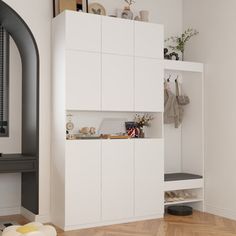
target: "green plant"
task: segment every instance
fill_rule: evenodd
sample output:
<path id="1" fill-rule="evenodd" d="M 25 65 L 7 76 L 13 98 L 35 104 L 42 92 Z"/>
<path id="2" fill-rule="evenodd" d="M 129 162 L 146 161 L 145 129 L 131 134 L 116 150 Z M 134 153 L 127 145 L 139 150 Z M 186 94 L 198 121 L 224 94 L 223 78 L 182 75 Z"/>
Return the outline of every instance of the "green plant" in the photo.
<path id="1" fill-rule="evenodd" d="M 171 37 L 166 39 L 165 42 L 172 42 L 176 45 L 168 45 L 168 47 L 174 51 L 180 51 L 182 54 L 182 58 L 184 61 L 184 52 L 186 43 L 194 36 L 195 36 L 200 33 L 197 30 L 190 28 L 186 30 L 180 35 L 182 36 L 173 36 Z"/>

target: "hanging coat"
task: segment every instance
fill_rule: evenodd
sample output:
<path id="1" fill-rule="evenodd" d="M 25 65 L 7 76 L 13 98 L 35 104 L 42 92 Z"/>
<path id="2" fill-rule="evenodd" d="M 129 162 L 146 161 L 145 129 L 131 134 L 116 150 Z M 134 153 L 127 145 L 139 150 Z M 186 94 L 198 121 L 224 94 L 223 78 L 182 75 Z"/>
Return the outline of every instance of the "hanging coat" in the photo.
<path id="1" fill-rule="evenodd" d="M 176 95 L 171 92 L 170 89 L 165 86 L 164 95 L 164 123 L 167 124 L 172 124 L 172 122 L 175 126 L 175 128 L 177 128 L 181 125 L 183 118 L 184 110 L 182 106 L 178 104 L 178 102 L 176 98 Z"/>

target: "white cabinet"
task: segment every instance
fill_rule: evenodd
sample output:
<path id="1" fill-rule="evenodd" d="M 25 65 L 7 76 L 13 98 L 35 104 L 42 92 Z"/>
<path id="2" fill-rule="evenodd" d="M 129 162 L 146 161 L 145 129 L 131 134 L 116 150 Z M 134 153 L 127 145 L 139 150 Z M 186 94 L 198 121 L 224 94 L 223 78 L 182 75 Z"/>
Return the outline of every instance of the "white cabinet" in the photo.
<path id="1" fill-rule="evenodd" d="M 135 21 L 134 26 L 135 24 L 135 56 L 141 57 L 145 57 L 162 59 L 164 54 L 163 50 L 164 46 L 164 30 L 162 25 L 155 24 Z"/>
<path id="2" fill-rule="evenodd" d="M 113 220 L 117 220 L 126 219 L 132 217 L 134 212 L 134 161 L 133 144 L 132 140 L 103 140 L 102 143 L 102 219 L 106 221 Z"/>
<path id="3" fill-rule="evenodd" d="M 108 17 L 102 17 L 102 52 L 107 53 L 115 54 L 128 55 L 133 56 L 134 52 L 134 25 L 133 21 L 123 19 Z"/>
<path id="4" fill-rule="evenodd" d="M 162 214 L 164 213 L 164 195 L 163 191 L 164 175 L 164 169 L 163 146 L 163 140 L 155 139 L 151 139 L 141 140 L 137 139 L 135 142 L 135 216 L 144 216 Z"/>
<path id="5" fill-rule="evenodd" d="M 101 57 L 99 53 L 82 52 L 78 51 L 72 51 L 68 50 L 66 53 L 66 106 L 66 110 L 101 110 Z"/>
<path id="6" fill-rule="evenodd" d="M 103 54 L 102 59 L 102 110 L 107 111 L 132 111 L 134 108 L 134 84 L 133 57 Z"/>
<path id="7" fill-rule="evenodd" d="M 85 140 L 81 141 L 66 141 L 65 182 L 65 225 L 69 226 L 85 224 L 92 223 L 100 222 L 101 212 L 101 146 L 101 142 L 98 140 L 90 140 L 88 141 Z"/>
<path id="8" fill-rule="evenodd" d="M 163 84 L 164 73 L 163 66 L 163 62 L 162 60 L 146 58 L 135 58 L 135 111 L 148 112 L 162 112 L 164 108 L 164 95 L 163 89 L 164 91 Z"/>
<path id="9" fill-rule="evenodd" d="M 90 14 L 79 12 L 66 11 L 66 23 L 65 27 L 66 41 L 66 49 L 75 50 L 89 51 L 94 52 L 100 52 L 101 50 L 101 16 L 95 15 L 91 16 L 91 14 Z"/>

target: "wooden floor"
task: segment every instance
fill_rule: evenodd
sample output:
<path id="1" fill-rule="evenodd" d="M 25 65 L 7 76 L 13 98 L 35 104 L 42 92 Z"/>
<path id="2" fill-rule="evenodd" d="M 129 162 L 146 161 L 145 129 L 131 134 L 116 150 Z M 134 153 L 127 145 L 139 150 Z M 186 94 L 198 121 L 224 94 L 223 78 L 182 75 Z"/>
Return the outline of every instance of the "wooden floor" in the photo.
<path id="1" fill-rule="evenodd" d="M 85 230 L 81 230 L 66 232 L 58 231 L 58 236 L 231 236 L 236 235 L 236 221 L 234 221 L 212 215 L 206 213 L 194 212 L 193 216 L 185 217 L 177 217 L 166 215 L 164 219 L 158 220 L 152 220 L 140 222 L 104 227 L 97 228 Z M 0 221 L 6 220 L 15 220 L 22 224 L 26 223 L 28 221 L 23 218 L 19 216 L 15 216 L 11 217 L 0 217 Z"/>

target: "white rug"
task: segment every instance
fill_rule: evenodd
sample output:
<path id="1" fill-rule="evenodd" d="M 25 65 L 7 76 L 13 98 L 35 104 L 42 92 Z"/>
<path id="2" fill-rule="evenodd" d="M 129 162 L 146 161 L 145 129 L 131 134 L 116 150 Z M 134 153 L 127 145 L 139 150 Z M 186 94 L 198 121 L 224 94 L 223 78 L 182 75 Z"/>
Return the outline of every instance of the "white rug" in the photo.
<path id="1" fill-rule="evenodd" d="M 15 225 L 19 225 L 17 222 L 13 221 L 3 221 L 5 222 L 0 222 L 0 236 L 1 236 L 4 229 L 9 226 Z"/>

